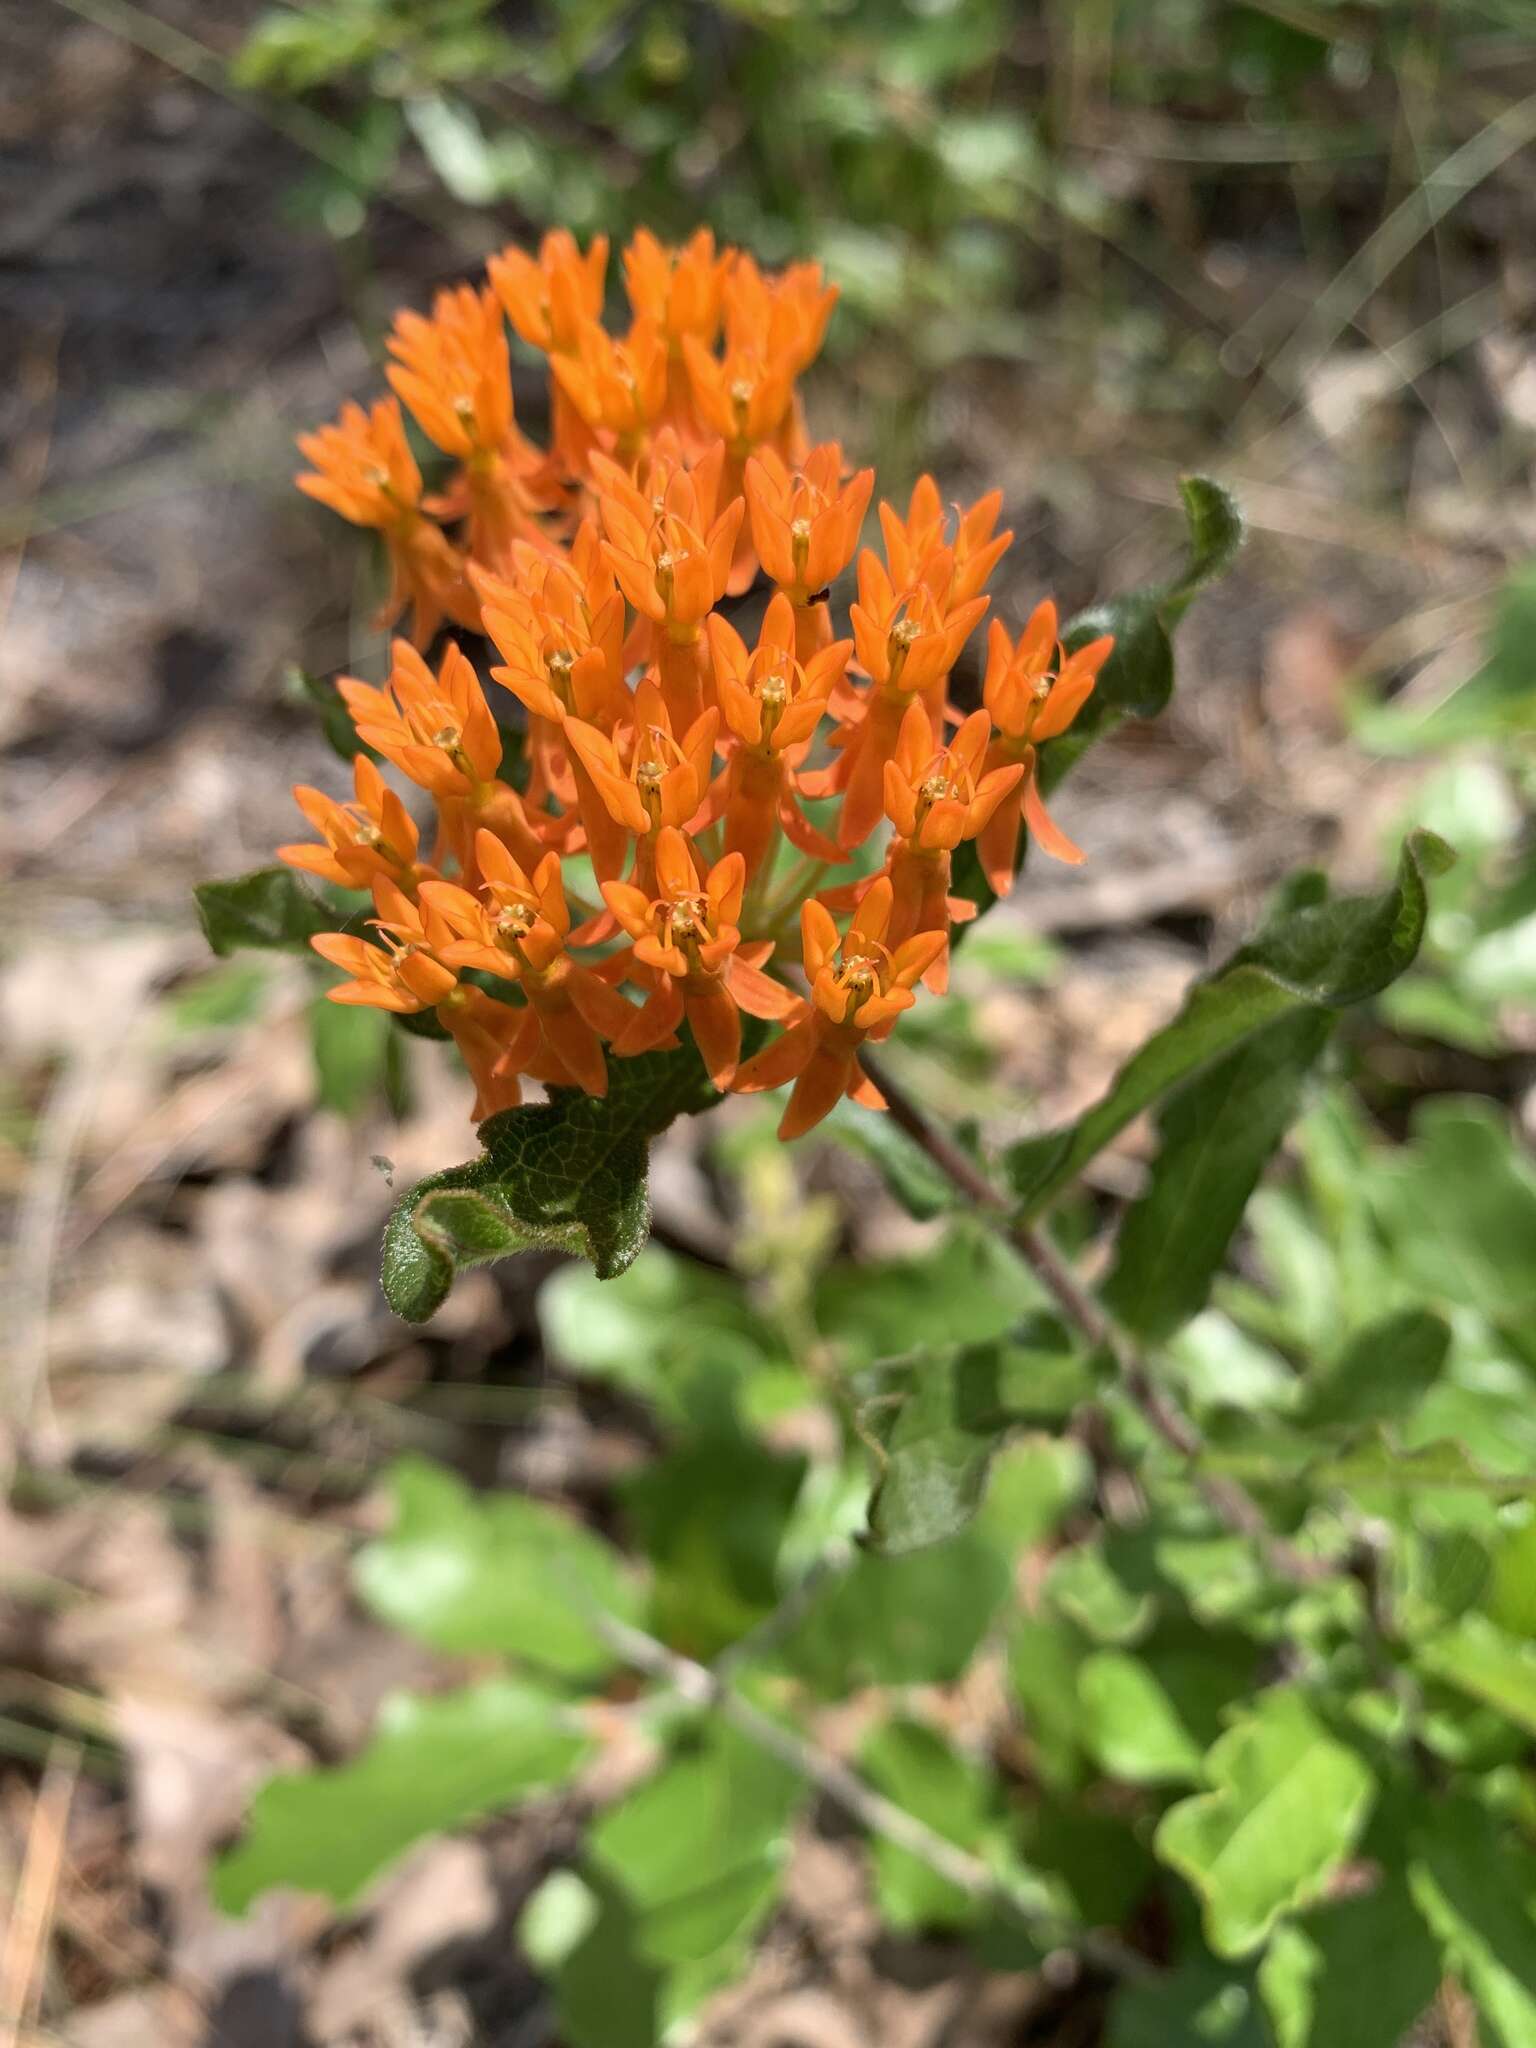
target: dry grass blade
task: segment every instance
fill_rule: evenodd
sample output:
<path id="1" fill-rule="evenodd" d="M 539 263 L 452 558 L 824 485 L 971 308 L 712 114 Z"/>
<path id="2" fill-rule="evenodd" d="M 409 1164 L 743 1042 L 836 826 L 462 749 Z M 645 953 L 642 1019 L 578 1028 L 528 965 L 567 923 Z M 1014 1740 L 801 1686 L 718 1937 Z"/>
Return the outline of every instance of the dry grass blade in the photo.
<path id="1" fill-rule="evenodd" d="M 79 1776 L 80 1750 L 73 1742 L 56 1743 L 34 1803 L 23 1866 L 0 1965 L 0 2048 L 20 2048 L 37 2016 L 65 1851 L 67 1822 Z"/>

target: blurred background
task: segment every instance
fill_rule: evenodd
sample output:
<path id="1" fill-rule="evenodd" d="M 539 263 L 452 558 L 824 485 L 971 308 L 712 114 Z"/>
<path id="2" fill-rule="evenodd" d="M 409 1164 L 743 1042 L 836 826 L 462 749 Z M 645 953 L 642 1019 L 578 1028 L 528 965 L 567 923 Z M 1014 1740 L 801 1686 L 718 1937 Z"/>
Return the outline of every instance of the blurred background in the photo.
<path id="1" fill-rule="evenodd" d="M 1423 1098 L 1477 1091 L 1536 1125 L 1536 877 L 1525 833 L 1536 674 L 1536 45 L 1528 0 L 881 0 L 498 4 L 493 0 L 9 0 L 0 10 L 0 833 L 0 1189 L 12 1240 L 0 1535 L 0 1897 L 53 1812 L 58 1876 L 46 1936 L 4 1950 L 70 2048 L 553 2040 L 507 1926 L 559 1839 L 512 1822 L 438 1848 L 357 1927 L 284 1898 L 228 1923 L 207 1904 L 208 1861 L 274 1766 L 351 1750 L 385 1691 L 433 1664 L 351 1604 L 344 1565 L 387 1459 L 414 1446 L 481 1480 L 587 1501 L 648 1450 L 633 1414 L 585 1376 L 597 1307 L 562 1349 L 541 1291 L 556 1262 L 532 1257 L 468 1277 L 425 1333 L 394 1321 L 376 1289 L 376 1239 L 395 1187 L 470 1151 L 466 1086 L 431 1045 L 391 1037 L 377 1013 L 328 1009 L 300 963 L 210 959 L 190 907 L 193 882 L 258 866 L 293 832 L 292 782 L 335 779 L 300 673 L 380 673 L 376 571 L 356 536 L 291 490 L 294 433 L 378 391 L 390 317 L 546 226 L 679 236 L 703 220 L 771 263 L 814 255 L 843 289 L 827 352 L 806 390 L 814 437 L 840 437 L 899 499 L 924 467 L 957 499 L 999 483 L 1017 540 L 993 586 L 1012 625 L 1048 592 L 1069 610 L 1165 570 L 1178 553 L 1177 473 L 1204 467 L 1239 495 L 1252 530 L 1238 567 L 1187 621 L 1174 712 L 1096 749 L 1058 810 L 1090 859 L 1072 872 L 1042 863 L 964 953 L 955 1001 L 919 1014 L 892 1052 L 934 1108 L 1006 1139 L 1078 1112 L 1297 864 L 1368 886 L 1405 821 L 1433 824 L 1462 848 L 1419 967 L 1385 999 L 1358 1054 L 1360 1090 L 1383 1130 L 1400 1133 Z M 785 1277 L 835 1257 L 853 1271 L 928 1243 L 849 1139 L 775 1152 L 743 1103 L 668 1136 L 654 1170 L 659 1258 Z M 819 2002 L 789 2011 L 772 1983 L 704 2029 L 709 2043 L 936 2045 L 953 2017 L 920 1954 L 886 1952 L 835 1855 L 800 1888 Z M 1098 1163 L 1105 1195 L 1135 1190 L 1135 1141 Z M 975 2007 L 966 2041 L 1082 2038 L 1025 2034 Z"/>

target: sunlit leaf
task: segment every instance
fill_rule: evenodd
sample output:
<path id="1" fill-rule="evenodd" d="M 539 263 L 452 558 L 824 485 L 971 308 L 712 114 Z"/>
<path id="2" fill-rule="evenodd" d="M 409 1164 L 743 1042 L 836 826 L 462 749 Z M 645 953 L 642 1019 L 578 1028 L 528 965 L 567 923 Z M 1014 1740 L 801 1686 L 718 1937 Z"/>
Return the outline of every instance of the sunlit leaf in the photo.
<path id="1" fill-rule="evenodd" d="M 225 1912 L 242 1913 L 259 1894 L 277 1885 L 324 1895 L 340 1906 L 354 1902 L 371 1880 L 420 1837 L 452 1828 L 568 1780 L 584 1759 L 589 1745 L 566 1719 L 565 1710 L 542 1691 L 504 1679 L 435 1698 L 394 1695 L 381 1707 L 372 1741 L 356 1760 L 336 1769 L 276 1776 L 257 1793 L 242 1841 L 220 1861 L 214 1879 L 215 1898 Z"/>
<path id="2" fill-rule="evenodd" d="M 1299 1691 L 1279 1688 L 1260 1694 L 1251 1707 L 1211 1748 L 1205 1766 L 1213 1788 L 1178 1803 L 1164 1817 L 1155 1835 L 1156 1852 L 1189 1880 L 1204 1901 L 1206 1936 L 1217 1954 L 1236 1958 L 1256 1948 L 1279 1917 L 1315 1900 L 1357 1839 L 1374 1797 L 1374 1779 L 1362 1758 L 1328 1732 Z"/>
<path id="3" fill-rule="evenodd" d="M 455 1653 L 498 1653 L 570 1679 L 595 1678 L 616 1662 L 594 1623 L 594 1615 L 632 1621 L 640 1613 L 634 1580 L 613 1548 L 569 1514 L 507 1491 L 477 1498 L 456 1475 L 419 1457 L 406 1457 L 391 1469 L 395 1521 L 389 1533 L 360 1551 L 353 1567 L 358 1589 L 370 1606 L 389 1623 L 440 1650 Z"/>

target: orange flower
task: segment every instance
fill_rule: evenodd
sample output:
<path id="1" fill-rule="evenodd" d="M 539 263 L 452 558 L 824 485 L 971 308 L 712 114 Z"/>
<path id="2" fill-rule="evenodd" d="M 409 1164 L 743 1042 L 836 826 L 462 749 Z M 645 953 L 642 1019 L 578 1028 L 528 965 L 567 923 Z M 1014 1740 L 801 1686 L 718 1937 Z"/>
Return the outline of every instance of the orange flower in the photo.
<path id="1" fill-rule="evenodd" d="M 922 701 L 936 744 L 942 737 L 947 679 L 965 641 L 986 609 L 989 599 L 978 595 L 950 610 L 924 580 L 899 591 L 879 557 L 867 549 L 859 559 L 859 601 L 849 608 L 857 656 L 873 684 L 832 738 L 840 757 L 830 775 L 809 786 L 817 792 L 843 791 L 838 839 L 848 849 L 866 840 L 882 816 L 884 765 L 893 758 L 906 712 L 914 697 Z"/>
<path id="2" fill-rule="evenodd" d="M 486 272 L 514 330 L 527 343 L 549 354 L 578 353 L 583 327 L 601 317 L 609 244 L 607 236 L 595 236 L 584 257 L 569 229 L 555 228 L 544 234 L 536 260 L 514 244 L 488 259 Z"/>
<path id="3" fill-rule="evenodd" d="M 483 562 L 501 562 L 517 536 L 538 534 L 537 513 L 554 509 L 561 503 L 545 459 L 515 430 L 508 346 L 500 303 L 489 286 L 478 293 L 468 285 L 436 295 L 430 320 L 408 310 L 399 313 L 387 347 L 397 359 L 386 371 L 392 386 L 433 442 L 464 465 L 460 476 L 443 496 L 425 501 L 427 510 L 444 519 L 468 518 L 470 555 Z"/>
<path id="4" fill-rule="evenodd" d="M 307 820 L 326 842 L 322 847 L 305 842 L 280 846 L 276 855 L 287 864 L 347 888 L 368 888 L 381 875 L 410 896 L 422 871 L 416 864 L 419 837 L 417 828 L 399 797 L 387 787 L 376 764 L 364 753 L 354 759 L 355 802 L 343 805 L 310 785 L 296 785 L 293 794 Z"/>
<path id="5" fill-rule="evenodd" d="M 603 894 L 611 912 L 633 941 L 632 958 L 654 983 L 651 995 L 614 1047 L 621 1054 L 640 1053 L 670 1037 L 685 1016 L 713 1082 L 722 1090 L 730 1085 L 740 1059 L 741 1011 L 760 1018 L 782 1018 L 796 1007 L 796 998 L 759 971 L 772 944 L 755 945 L 742 955 L 738 925 L 747 872 L 740 853 L 727 854 L 701 880 L 698 861 L 683 833 L 669 826 L 659 833 L 655 858 L 656 894 L 650 898 L 640 889 L 622 882 L 604 883 Z"/>
<path id="6" fill-rule="evenodd" d="M 299 489 L 355 524 L 387 531 L 412 523 L 418 512 L 423 488 L 421 474 L 408 445 L 399 404 L 395 399 L 381 399 L 367 412 L 354 402 L 344 404 L 338 421 L 297 437 L 297 445 L 316 473 L 302 473 L 294 479 Z"/>
<path id="7" fill-rule="evenodd" d="M 566 719 L 565 736 L 586 767 L 611 814 L 644 842 L 666 826 L 685 827 L 698 811 L 708 787 L 719 718 L 717 710 L 704 712 L 679 742 L 656 684 L 646 679 L 636 691 L 632 723 L 611 738 L 574 717 Z"/>
<path id="8" fill-rule="evenodd" d="M 675 638 L 693 640 L 701 623 L 725 592 L 735 540 L 746 509 L 739 498 L 716 513 L 720 482 L 720 457 L 718 449 L 690 470 L 677 461 L 653 463 L 643 492 L 612 463 L 594 462 L 605 541 L 603 550 L 627 598 L 641 614 Z"/>
<path id="9" fill-rule="evenodd" d="M 519 984 L 528 1002 L 500 1056 L 499 1072 L 523 1072 L 556 1085 L 576 1086 L 596 1097 L 607 1093 L 607 1070 L 601 1040 L 622 1033 L 638 1012 L 590 969 L 576 964 L 566 949 L 570 925 L 557 854 L 545 854 L 531 875 L 493 835 L 482 830 L 476 837 L 476 865 L 483 879 L 479 896 L 446 881 L 423 883 L 422 898 L 450 934 L 440 953 L 449 968 L 475 968 Z"/>
<path id="10" fill-rule="evenodd" d="M 1020 822 L 1048 855 L 1076 864 L 1084 855 L 1049 816 L 1038 788 L 1038 745 L 1066 731 L 1093 690 L 1114 645 L 1113 636 L 1096 637 L 1068 657 L 1059 642 L 1056 606 L 1048 599 L 1037 606 L 1015 645 L 999 620 L 992 621 L 982 698 L 998 729 L 987 757 L 988 769 L 1016 762 L 1024 771 L 1016 789 L 999 807 L 977 841 L 983 869 L 994 892 L 1002 895 L 1011 887 L 1017 866 Z"/>
<path id="11" fill-rule="evenodd" d="M 683 347 L 694 403 L 703 426 L 722 438 L 731 456 L 739 462 L 761 444 L 782 435 L 790 422 L 794 389 L 795 366 L 787 352 L 771 353 L 749 342 L 729 347 L 723 359 L 715 357 L 692 336 L 684 336 Z"/>
<path id="12" fill-rule="evenodd" d="M 448 643 L 436 678 L 420 654 L 406 642 L 398 640 L 392 646 L 393 666 L 384 688 L 376 689 L 356 678 L 342 677 L 337 685 L 362 741 L 387 757 L 415 783 L 439 796 L 466 796 L 495 777 L 501 764 L 502 742 L 475 672 L 455 643 Z"/>
<path id="13" fill-rule="evenodd" d="M 982 709 L 965 718 L 949 746 L 935 751 L 930 726 L 920 703 L 909 705 L 900 732 L 895 756 L 884 768 L 885 811 L 902 840 L 924 853 L 949 852 L 962 841 L 977 836 L 1023 773 L 1019 762 L 978 774 L 991 737 L 991 716 Z"/>
<path id="14" fill-rule="evenodd" d="M 436 294 L 430 319 L 408 309 L 398 312 L 387 346 L 395 360 L 386 371 L 391 386 L 435 445 L 462 461 L 499 451 L 512 430 L 513 418 L 509 357 L 501 306 L 492 289 L 477 291 L 468 284 Z"/>
<path id="15" fill-rule="evenodd" d="M 468 872 L 472 864 L 470 839 L 477 824 L 490 825 L 525 862 L 535 860 L 542 849 L 516 792 L 498 779 L 503 744 L 474 669 L 454 643 L 447 644 L 437 678 L 408 642 L 393 642 L 394 666 L 382 691 L 353 678 L 342 678 L 337 685 L 363 743 L 374 748 L 438 801 L 440 830 L 434 865 L 450 850 Z"/>
<path id="16" fill-rule="evenodd" d="M 398 401 L 392 398 L 378 401 L 368 413 L 352 402 L 343 406 L 339 421 L 298 437 L 297 446 L 315 469 L 294 478 L 299 489 L 355 524 L 379 530 L 385 540 L 391 567 L 391 588 L 379 621 L 388 624 L 409 604 L 414 608 L 413 630 L 418 644 L 427 645 L 444 616 L 465 627 L 478 625 L 478 609 L 465 578 L 463 561 L 439 528 L 421 511 L 422 477 L 408 446 Z"/>
<path id="17" fill-rule="evenodd" d="M 1001 490 L 995 490 L 958 515 L 954 542 L 945 541 L 945 513 L 934 478 L 925 474 L 914 487 L 905 521 L 890 504 L 882 502 L 879 513 L 892 580 L 901 589 L 923 581 L 947 611 L 976 598 L 1013 538 L 1012 530 L 993 536 L 1002 501 Z"/>
<path id="18" fill-rule="evenodd" d="M 398 1014 L 415 1014 L 432 1007 L 452 1037 L 477 1087 L 471 1115 L 476 1122 L 521 1100 L 516 1073 L 499 1074 L 496 1070 L 507 1041 L 521 1023 L 520 1014 L 475 988 L 459 986 L 455 971 L 441 957 L 452 940 L 452 931 L 427 902 L 413 903 L 382 875 L 373 882 L 377 917 L 369 922 L 381 933 L 381 945 L 345 933 L 319 934 L 310 939 L 315 952 L 353 977 L 327 991 L 329 1001 L 380 1008 Z"/>
<path id="19" fill-rule="evenodd" d="M 624 342 L 615 341 L 595 320 L 583 324 L 575 351 L 550 358 L 557 385 L 589 428 L 613 435 L 619 455 L 630 460 L 643 449 L 649 430 L 661 419 L 667 400 L 667 349 L 665 337 L 656 326 L 637 321 Z"/>
<path id="20" fill-rule="evenodd" d="M 717 255 L 713 233 L 707 228 L 699 228 L 681 249 L 668 249 L 644 227 L 638 229 L 623 254 L 626 288 L 635 318 L 658 328 L 675 348 L 689 334 L 706 347 L 713 344 L 721 323 L 724 276 L 731 260 L 729 254 Z"/>
<path id="21" fill-rule="evenodd" d="M 828 320 L 840 294 L 837 286 L 825 286 L 819 263 L 795 263 L 776 276 L 765 277 L 749 253 L 737 252 L 729 266 L 724 289 L 727 348 L 753 347 L 786 363 L 793 377 L 808 366 L 820 352 Z"/>
<path id="22" fill-rule="evenodd" d="M 513 581 L 478 572 L 475 579 L 482 601 L 486 632 L 506 661 L 490 675 L 515 694 L 529 712 L 529 748 L 532 766 L 527 800 L 537 808 L 552 794 L 563 806 L 577 806 L 599 876 L 617 873 L 625 841 L 594 794 L 590 780 L 566 745 L 563 730 L 566 715 L 575 715 L 607 734 L 628 711 L 631 700 L 623 678 L 624 602 L 601 550 L 594 524 L 584 521 L 567 561 L 525 548 L 515 555 Z"/>
<path id="23" fill-rule="evenodd" d="M 935 751 L 926 711 L 914 701 L 903 720 L 895 756 L 884 769 L 885 810 L 897 833 L 889 851 L 887 870 L 893 887 L 893 907 L 886 939 L 894 946 L 916 933 L 936 932 L 946 936 L 952 919 L 974 916 L 974 907 L 950 897 L 953 847 L 979 834 L 1024 775 L 1022 763 L 1014 762 L 980 772 L 991 738 L 991 718 L 985 709 L 966 717 L 949 746 Z M 936 994 L 947 988 L 947 948 L 927 968 L 926 981 Z"/>
<path id="24" fill-rule="evenodd" d="M 743 854 L 749 880 L 757 873 L 770 852 L 779 828 L 799 850 L 819 860 L 838 861 L 844 857 L 838 847 L 810 824 L 799 807 L 793 776 L 827 707 L 829 695 L 842 676 L 853 643 L 844 640 L 824 649 L 804 665 L 795 658 L 796 618 L 788 596 L 779 591 L 767 607 L 755 650 L 750 655 L 735 629 L 718 614 L 709 619 L 708 628 L 717 692 L 724 721 L 735 741 L 719 795 L 727 851 Z"/>
<path id="25" fill-rule="evenodd" d="M 820 1122 L 845 1094 L 869 1107 L 884 1107 L 883 1099 L 861 1067 L 859 1056 L 866 1039 L 886 1037 L 900 1013 L 915 1003 L 914 986 L 945 945 L 944 933 L 924 933 L 891 950 L 884 942 L 894 899 L 889 878 L 881 875 L 869 889 L 841 941 L 830 913 L 814 898 L 802 906 L 802 946 L 805 969 L 812 982 L 812 1001 L 799 1003 L 785 1035 L 740 1066 L 733 1084 L 735 1092 L 759 1092 L 795 1080 L 795 1088 L 778 1129 L 781 1139 L 796 1138 Z"/>
<path id="26" fill-rule="evenodd" d="M 327 933 L 312 936 L 310 945 L 322 958 L 343 969 L 352 978 L 327 992 L 330 1001 L 381 1008 L 399 1014 L 414 1014 L 438 1004 L 456 987 L 457 974 L 439 958 L 441 947 L 453 937 L 427 904 L 412 903 L 389 879 L 376 877 L 372 891 L 378 916 L 368 922 L 382 934 L 378 945 L 351 934 Z"/>
<path id="27" fill-rule="evenodd" d="M 874 470 L 865 468 L 844 483 L 842 453 L 837 443 L 824 443 L 811 450 L 799 471 L 793 473 L 773 449 L 762 449 L 745 463 L 744 484 L 755 548 L 766 574 L 800 607 L 807 606 L 841 575 L 851 561 L 874 483 Z"/>
<path id="28" fill-rule="evenodd" d="M 595 237 L 584 258 L 569 230 L 556 228 L 545 234 L 536 260 L 512 245 L 488 260 L 488 275 L 513 327 L 523 340 L 553 356 L 579 358 L 584 332 L 601 319 L 609 244 L 606 236 Z M 587 423 L 558 379 L 551 379 L 551 453 L 561 468 L 572 476 L 582 475 L 594 443 L 594 428 Z"/>
<path id="29" fill-rule="evenodd" d="M 675 729 L 690 727 L 705 705 L 710 685 L 700 627 L 727 589 L 736 541 L 746 509 L 738 496 L 716 514 L 723 454 L 718 445 L 691 470 L 670 454 L 652 463 L 643 493 L 614 464 L 593 458 L 605 539 L 604 552 L 626 597 L 649 625 L 636 635 L 634 658 L 654 660 Z"/>

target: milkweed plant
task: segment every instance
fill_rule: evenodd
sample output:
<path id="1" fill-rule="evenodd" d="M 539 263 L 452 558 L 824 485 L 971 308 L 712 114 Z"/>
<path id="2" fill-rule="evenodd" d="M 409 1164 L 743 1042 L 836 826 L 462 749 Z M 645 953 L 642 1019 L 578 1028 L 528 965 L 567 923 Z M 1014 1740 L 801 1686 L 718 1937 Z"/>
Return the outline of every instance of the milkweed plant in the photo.
<path id="1" fill-rule="evenodd" d="M 814 263 L 771 274 L 702 230 L 679 249 L 640 231 L 621 254 L 627 321 L 610 327 L 609 247 L 555 231 L 393 323 L 386 395 L 300 437 L 303 492 L 376 539 L 389 566 L 387 673 L 308 685 L 351 768 L 351 796 L 296 789 L 305 827 L 270 868 L 198 891 L 211 943 L 306 949 L 338 974 L 328 1001 L 377 1010 L 459 1060 L 480 1150 L 400 1195 L 385 1236 L 383 1286 L 401 1316 L 430 1318 L 461 1268 L 539 1246 L 579 1255 L 540 1295 L 550 1351 L 652 1407 L 663 1450 L 619 1487 L 620 1546 L 548 1501 L 470 1491 L 420 1458 L 396 1467 L 393 1527 L 358 1553 L 358 1593 L 384 1619 L 481 1669 L 458 1689 L 393 1699 L 353 1763 L 272 1780 L 218 1874 L 229 1909 L 282 1882 L 352 1905 L 419 1836 L 560 1791 L 591 1815 L 583 1848 L 530 1895 L 519 1928 L 568 2040 L 601 2048 L 685 2038 L 709 1994 L 748 1975 L 795 1837 L 831 1806 L 864 1836 L 877 1906 L 893 1931 L 938 1933 L 1087 2006 L 1104 2041 L 1390 2048 L 1428 2013 L 1480 2013 L 1505 2048 L 1536 2042 L 1533 1544 L 1513 1378 L 1528 1373 L 1535 1180 L 1483 1108 L 1441 1101 L 1403 1144 L 1374 1129 L 1346 1084 L 1371 1002 L 1415 964 L 1444 842 L 1413 831 L 1381 892 L 1338 896 L 1315 870 L 1284 882 L 1252 939 L 1209 973 L 1076 1121 L 989 1151 L 887 1063 L 910 1012 L 942 1008 L 974 924 L 1046 861 L 1083 859 L 1051 808 L 1071 766 L 1117 725 L 1168 705 L 1178 621 L 1240 545 L 1238 509 L 1211 478 L 1184 478 L 1185 555 L 1169 577 L 1062 619 L 1050 597 L 1000 617 L 990 587 L 1012 539 L 1000 490 L 959 506 L 927 475 L 902 499 L 808 422 L 801 388 L 837 299 Z M 777 1139 L 850 1135 L 933 1245 L 891 1262 L 853 1263 L 793 1200 L 787 1156 L 753 1153 L 739 1270 L 724 1274 L 646 1245 L 649 1142 L 681 1116 L 778 1089 Z M 1112 1205 L 1084 1171 L 1144 1114 L 1149 1160 L 1130 1198 Z M 593 1813 L 583 1774 L 624 1730 L 646 1762 Z M 539 435 L 513 407 L 514 340 L 548 364 Z M 779 1424 L 799 1406 L 825 1406 L 837 1448 L 812 1457 Z M 1007 1700 L 966 1717 L 961 1680 L 989 1656 Z M 857 1755 L 822 1735 L 821 1708 L 858 1698 Z"/>

